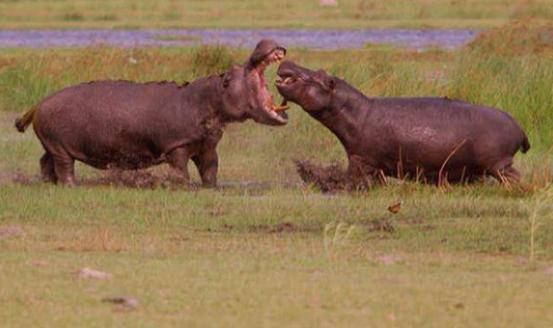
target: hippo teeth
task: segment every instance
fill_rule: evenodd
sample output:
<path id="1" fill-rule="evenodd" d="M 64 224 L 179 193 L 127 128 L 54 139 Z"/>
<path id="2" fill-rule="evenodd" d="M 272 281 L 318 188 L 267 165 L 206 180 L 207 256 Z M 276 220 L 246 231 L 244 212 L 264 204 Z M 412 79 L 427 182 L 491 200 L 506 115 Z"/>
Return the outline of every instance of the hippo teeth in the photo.
<path id="1" fill-rule="evenodd" d="M 287 84 L 291 82 L 293 82 L 294 79 L 291 77 L 281 78 L 283 77 L 278 77 L 275 82 L 278 84 L 282 85 Z"/>

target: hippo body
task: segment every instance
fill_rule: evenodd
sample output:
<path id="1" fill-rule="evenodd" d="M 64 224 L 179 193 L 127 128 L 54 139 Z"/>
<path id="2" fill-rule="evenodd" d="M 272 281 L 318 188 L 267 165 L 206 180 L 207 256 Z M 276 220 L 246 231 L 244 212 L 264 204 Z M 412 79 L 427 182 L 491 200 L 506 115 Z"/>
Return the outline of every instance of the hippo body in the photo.
<path id="1" fill-rule="evenodd" d="M 510 115 L 499 110 L 444 98 L 369 98 L 342 80 L 328 75 L 323 71 L 315 72 L 286 61 L 279 68 L 280 81 L 277 81 L 277 88 L 284 98 L 300 105 L 311 116 L 323 124 L 337 136 L 346 150 L 349 162 L 348 175 L 358 179 L 387 176 L 421 180 L 434 183 L 447 182 L 470 182 L 486 175 L 491 175 L 502 182 L 519 180 L 519 173 L 512 167 L 514 154 L 519 150 L 525 152 L 531 147 L 524 132 Z"/>
<path id="2" fill-rule="evenodd" d="M 138 83 L 127 81 L 96 81 L 68 87 L 47 97 L 16 121 L 16 127 L 21 133 L 32 123 L 36 134 L 45 149 L 45 153 L 40 160 L 41 172 L 45 180 L 71 185 L 75 184 L 73 168 L 75 159 L 97 168 L 139 169 L 166 162 L 188 182 L 187 162 L 191 158 L 196 165 L 205 186 L 215 186 L 218 166 L 216 147 L 222 136 L 225 123 L 243 121 L 250 118 L 259 123 L 270 125 L 281 125 L 286 123 L 286 118 L 275 112 L 270 95 L 266 90 L 262 74 L 265 66 L 284 55 L 283 48 L 268 40 L 263 40 L 252 56 L 256 55 L 260 47 L 268 57 L 261 69 L 252 65 L 235 65 L 223 74 L 206 77 L 181 85 L 171 82 Z"/>
<path id="3" fill-rule="evenodd" d="M 127 169 L 140 169 L 168 161 L 176 167 L 180 164 L 170 157 L 174 151 L 185 153 L 187 157 L 204 164 L 209 156 L 216 158 L 215 148 L 222 135 L 223 123 L 214 109 L 216 104 L 207 105 L 208 97 L 203 98 L 202 93 L 209 90 L 209 79 L 218 79 L 214 77 L 187 86 L 161 82 L 140 84 L 127 81 L 98 81 L 69 87 L 47 98 L 38 105 L 33 120 L 34 130 L 47 152 L 41 160 L 43 167 L 52 172 L 45 174 L 54 180 L 55 174 L 53 162 L 56 158 L 69 165 L 74 159 L 100 169 L 114 168 Z M 194 106 L 203 102 L 206 106 Z"/>

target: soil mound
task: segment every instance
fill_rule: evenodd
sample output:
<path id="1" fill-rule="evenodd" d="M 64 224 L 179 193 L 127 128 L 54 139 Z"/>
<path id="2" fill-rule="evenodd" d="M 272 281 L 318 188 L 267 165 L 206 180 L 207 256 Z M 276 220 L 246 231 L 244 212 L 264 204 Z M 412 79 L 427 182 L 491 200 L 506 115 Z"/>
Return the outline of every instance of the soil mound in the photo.
<path id="1" fill-rule="evenodd" d="M 344 191 L 366 190 L 371 187 L 371 181 L 361 181 L 351 178 L 339 165 L 335 164 L 325 167 L 314 164 L 307 160 L 297 160 L 295 163 L 297 172 L 304 183 L 312 185 L 324 192 Z"/>

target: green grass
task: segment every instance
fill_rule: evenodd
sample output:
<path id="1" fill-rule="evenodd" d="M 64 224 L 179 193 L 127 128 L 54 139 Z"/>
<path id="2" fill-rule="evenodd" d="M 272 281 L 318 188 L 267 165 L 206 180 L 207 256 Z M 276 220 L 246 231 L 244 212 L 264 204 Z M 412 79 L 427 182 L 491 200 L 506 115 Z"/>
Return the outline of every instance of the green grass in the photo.
<path id="1" fill-rule="evenodd" d="M 289 57 L 312 68 L 323 68 L 346 79 L 370 96 L 431 95 L 455 97 L 504 109 L 517 118 L 528 132 L 533 146 L 528 154 L 517 156 L 515 165 L 522 171 L 527 190 L 508 191 L 493 181 L 447 189 L 401 182 L 363 192 L 326 195 L 300 183 L 291 160 L 305 157 L 321 163 L 345 162 L 344 152 L 335 137 L 294 105 L 290 111 L 290 122 L 286 127 L 272 128 L 251 123 L 229 125 L 219 146 L 221 188 L 215 190 L 175 188 L 136 189 L 112 186 L 83 186 L 72 189 L 40 183 L 36 180 L 41 147 L 32 131 L 19 135 L 13 126 L 14 119 L 48 93 L 68 85 L 93 79 L 174 80 L 180 82 L 220 71 L 233 62 L 243 62 L 248 51 L 215 47 L 155 49 L 5 50 L 0 53 L 0 302 L 0 322 L 8 326 L 371 326 L 551 326 L 553 299 L 548 292 L 553 286 L 553 189 L 550 185 L 553 179 L 552 104 L 553 60 L 549 52 L 525 50 L 515 55 L 472 47 L 451 53 L 434 50 L 418 53 L 383 47 L 328 52 L 289 49 Z M 125 312 L 100 301 L 106 297 L 130 295 L 141 302 L 136 310 Z M 114 274 L 110 281 L 79 280 L 74 272 L 86 266 Z M 94 179 L 104 173 L 79 164 L 76 169 L 78 178 Z M 2 230 L 11 225 L 21 226 L 24 235 L 3 238 Z M 387 207 L 401 200 L 399 214 L 388 213 Z M 157 176 L 168 169 L 164 165 L 151 170 Z M 269 68 L 268 79 L 273 80 L 275 67 Z M 190 165 L 194 181 L 200 180 Z"/>
<path id="2" fill-rule="evenodd" d="M 451 28 L 481 28 L 501 25 L 512 19 L 530 19 L 546 21 L 553 17 L 552 0 L 535 0 L 531 1 L 509 0 L 482 1 L 478 0 L 394 0 L 387 1 L 371 0 L 338 0 L 339 7 L 319 7 L 319 0 L 301 1 L 290 0 L 272 1 L 239 0 L 223 1 L 214 0 L 204 1 L 171 1 L 163 0 L 151 1 L 139 0 L 99 1 L 71 0 L 45 1 L 19 0 L 17 1 L 0 1 L 0 28 L 146 28 L 205 27 L 258 28 L 262 27 L 329 28 L 397 27 L 420 28 L 444 27 Z"/>

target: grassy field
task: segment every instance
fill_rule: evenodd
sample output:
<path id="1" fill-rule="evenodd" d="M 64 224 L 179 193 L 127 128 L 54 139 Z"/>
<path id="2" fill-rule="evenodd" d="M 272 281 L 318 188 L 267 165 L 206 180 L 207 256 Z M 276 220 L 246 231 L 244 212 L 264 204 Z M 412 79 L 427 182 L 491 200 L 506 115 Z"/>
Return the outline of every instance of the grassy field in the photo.
<path id="1" fill-rule="evenodd" d="M 0 289 L 0 321 L 8 326 L 362 326 L 551 326 L 553 299 L 548 292 L 553 286 L 553 117 L 553 55 L 541 31 L 515 26 L 487 33 L 465 49 L 452 53 L 436 50 L 413 52 L 376 46 L 354 51 L 323 52 L 289 49 L 290 58 L 314 68 L 321 67 L 344 78 L 370 96 L 423 95 L 446 96 L 502 108 L 518 119 L 529 134 L 533 149 L 515 159 L 524 177 L 524 189 L 506 190 L 493 181 L 475 185 L 439 188 L 398 181 L 361 193 L 324 194 L 301 183 L 294 171 L 293 159 L 308 158 L 321 163 L 344 162 L 344 152 L 334 137 L 295 106 L 290 111 L 290 124 L 279 129 L 249 123 L 229 126 L 219 147 L 221 188 L 215 190 L 156 187 L 141 189 L 109 185 L 87 186 L 71 189 L 41 183 L 36 178 L 41 147 L 32 132 L 18 134 L 13 127 L 14 119 L 43 96 L 64 86 L 93 79 L 120 78 L 142 81 L 165 79 L 181 81 L 222 70 L 231 62 L 242 62 L 248 51 L 217 48 L 39 50 L 1 50 L 0 55 Z M 126 310 L 101 301 L 104 297 L 132 296 L 140 302 L 135 310 Z M 110 280 L 81 279 L 74 273 L 85 266 L 113 274 Z M 91 181 L 105 174 L 78 164 L 77 177 Z M 387 211 L 387 207 L 401 201 L 401 210 L 395 215 Z M 148 172 L 161 177 L 167 168 L 162 166 Z"/>
<path id="2" fill-rule="evenodd" d="M 553 17 L 553 2 L 549 0 L 495 0 L 491 1 L 473 0 L 338 0 L 338 7 L 321 7 L 318 0 L 299 1 L 291 0 L 270 1 L 242 0 L 198 0 L 175 1 L 166 0 L 148 1 L 144 0 L 136 1 L 125 0 L 111 1 L 64 0 L 50 1 L 18 0 L 0 0 L 0 28 L 149 28 L 208 27 L 257 28 L 262 27 L 293 28 L 354 28 L 373 27 L 444 28 L 481 28 L 501 25 L 512 19 L 528 19 L 547 21 Z"/>

